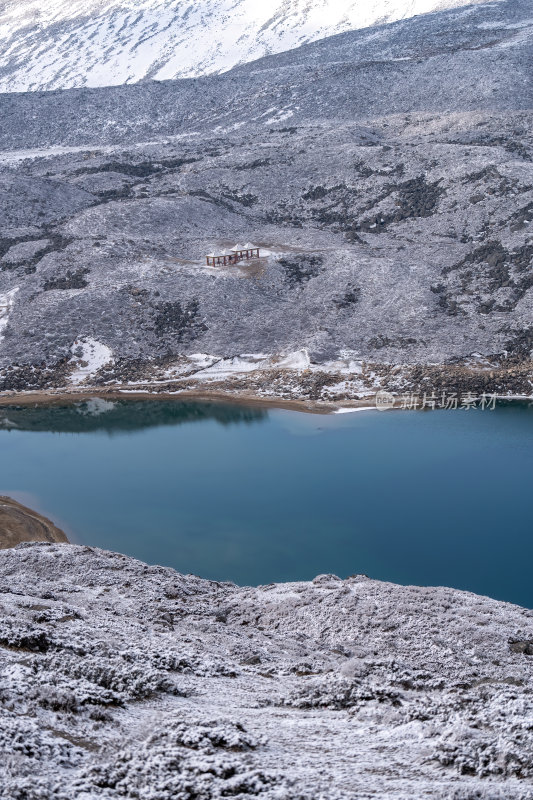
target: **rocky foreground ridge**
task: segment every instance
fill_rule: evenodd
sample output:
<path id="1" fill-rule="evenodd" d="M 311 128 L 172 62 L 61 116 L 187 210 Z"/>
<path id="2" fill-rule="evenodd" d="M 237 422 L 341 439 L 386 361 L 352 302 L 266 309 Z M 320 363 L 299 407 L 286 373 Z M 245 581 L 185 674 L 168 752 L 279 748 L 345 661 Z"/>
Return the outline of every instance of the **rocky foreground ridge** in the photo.
<path id="1" fill-rule="evenodd" d="M 374 581 L 360 575 L 343 580 L 329 574 L 309 582 L 246 588 L 203 580 L 92 548 L 53 544 L 26 544 L 0 554 L 0 796 L 6 800 L 82 800 L 128 798 L 139 800 L 196 800 L 227 797 L 316 800 L 446 798 L 457 800 L 530 800 L 533 796 L 533 611 L 447 588 L 405 587 Z"/>

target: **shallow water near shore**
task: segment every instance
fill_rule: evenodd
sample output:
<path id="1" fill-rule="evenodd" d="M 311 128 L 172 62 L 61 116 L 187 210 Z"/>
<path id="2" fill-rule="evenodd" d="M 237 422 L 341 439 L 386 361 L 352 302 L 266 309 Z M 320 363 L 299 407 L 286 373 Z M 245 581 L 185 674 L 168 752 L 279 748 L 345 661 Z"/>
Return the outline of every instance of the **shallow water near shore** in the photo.
<path id="1" fill-rule="evenodd" d="M 307 579 L 328 571 L 343 577 L 356 573 L 401 583 L 454 586 L 533 608 L 533 409 L 524 404 L 501 405 L 494 411 L 381 412 L 371 411 L 340 415 L 322 415 L 205 403 L 157 402 L 110 402 L 96 399 L 73 406 L 0 408 L 0 494 L 8 494 L 53 518 L 73 542 L 94 545 L 205 577 L 251 584 Z"/>

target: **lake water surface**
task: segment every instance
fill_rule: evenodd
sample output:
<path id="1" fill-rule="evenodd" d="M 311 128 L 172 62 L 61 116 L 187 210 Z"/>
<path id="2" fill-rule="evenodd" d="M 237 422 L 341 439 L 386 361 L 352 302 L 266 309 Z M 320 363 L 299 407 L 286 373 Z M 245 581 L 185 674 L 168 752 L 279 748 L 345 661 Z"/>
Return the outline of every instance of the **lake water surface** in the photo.
<path id="1" fill-rule="evenodd" d="M 252 584 L 311 578 L 327 571 L 344 577 L 354 573 L 402 583 L 454 586 L 533 607 L 533 409 L 523 405 L 505 405 L 493 411 L 382 412 L 371 411 L 329 416 L 211 404 L 94 401 L 74 407 L 0 409 L 0 493 L 9 494 L 53 518 L 74 542 L 95 545 L 206 577 Z"/>

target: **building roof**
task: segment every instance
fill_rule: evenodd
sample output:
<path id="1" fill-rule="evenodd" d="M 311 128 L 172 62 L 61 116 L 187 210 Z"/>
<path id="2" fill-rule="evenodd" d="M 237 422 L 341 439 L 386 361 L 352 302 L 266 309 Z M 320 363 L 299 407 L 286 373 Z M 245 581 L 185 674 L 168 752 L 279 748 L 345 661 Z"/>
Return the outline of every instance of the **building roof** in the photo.
<path id="1" fill-rule="evenodd" d="M 259 248 L 255 245 L 251 243 L 246 243 L 248 244 L 242 245 L 238 244 L 231 248 L 231 250 L 225 249 L 222 250 L 217 253 L 213 252 L 206 255 L 209 258 L 213 258 L 236 255 L 234 254 L 237 253 L 249 250 L 258 250 Z"/>

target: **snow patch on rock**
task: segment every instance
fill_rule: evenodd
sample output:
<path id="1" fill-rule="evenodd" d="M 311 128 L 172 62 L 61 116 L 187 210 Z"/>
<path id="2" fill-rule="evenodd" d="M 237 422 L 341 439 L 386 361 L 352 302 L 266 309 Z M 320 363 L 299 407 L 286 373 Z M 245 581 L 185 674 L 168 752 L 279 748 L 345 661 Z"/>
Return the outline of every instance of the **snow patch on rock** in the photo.
<path id="1" fill-rule="evenodd" d="M 73 356 L 72 362 L 74 369 L 70 377 L 70 382 L 76 385 L 84 383 L 102 367 L 108 364 L 112 361 L 112 352 L 110 348 L 94 339 L 90 337 L 86 337 L 75 341 L 71 349 Z"/>
<path id="2" fill-rule="evenodd" d="M 303 349 L 290 353 L 277 362 L 276 367 L 283 369 L 304 370 L 309 369 L 311 362 L 308 351 L 305 347 Z"/>
<path id="3" fill-rule="evenodd" d="M 12 308 L 14 303 L 14 299 L 20 287 L 16 287 L 3 294 L 0 294 L 0 344 L 4 337 L 4 332 L 7 326 Z"/>

